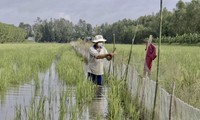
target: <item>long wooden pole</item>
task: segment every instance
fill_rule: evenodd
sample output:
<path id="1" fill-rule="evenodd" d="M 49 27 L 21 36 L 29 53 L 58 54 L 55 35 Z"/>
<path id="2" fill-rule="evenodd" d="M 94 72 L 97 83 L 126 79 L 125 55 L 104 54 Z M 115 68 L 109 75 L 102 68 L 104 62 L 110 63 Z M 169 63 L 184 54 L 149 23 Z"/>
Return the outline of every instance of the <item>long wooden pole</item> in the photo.
<path id="1" fill-rule="evenodd" d="M 114 52 L 116 48 L 115 47 L 115 34 L 113 34 L 113 52 Z M 114 55 L 112 59 L 113 63 L 112 66 L 113 64 L 113 78 L 114 76 Z"/>
<path id="2" fill-rule="evenodd" d="M 158 87 L 159 78 L 160 68 L 160 48 L 161 44 L 162 32 L 162 0 L 160 0 L 160 22 L 159 37 L 158 52 L 158 57 L 157 66 L 157 70 L 156 83 L 155 94 L 154 101 L 153 112 L 152 116 L 152 120 L 154 120 L 155 109 L 157 97 Z"/>
<path id="3" fill-rule="evenodd" d="M 129 51 L 129 56 L 127 66 L 125 72 L 124 80 L 126 81 L 128 72 L 128 68 L 130 61 L 132 53 L 132 50 L 134 42 L 138 29 L 139 19 L 137 22 L 137 26 L 136 27 L 134 36 L 132 40 L 130 52 Z"/>

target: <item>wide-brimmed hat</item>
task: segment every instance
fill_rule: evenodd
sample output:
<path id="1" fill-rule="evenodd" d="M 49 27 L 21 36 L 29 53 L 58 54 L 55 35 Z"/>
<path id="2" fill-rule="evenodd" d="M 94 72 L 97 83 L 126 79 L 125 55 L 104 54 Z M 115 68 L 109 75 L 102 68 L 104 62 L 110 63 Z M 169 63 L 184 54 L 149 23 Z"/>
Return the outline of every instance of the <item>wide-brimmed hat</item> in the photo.
<path id="1" fill-rule="evenodd" d="M 96 35 L 92 41 L 94 43 L 101 42 L 105 42 L 107 40 L 105 39 L 104 39 L 102 35 Z"/>

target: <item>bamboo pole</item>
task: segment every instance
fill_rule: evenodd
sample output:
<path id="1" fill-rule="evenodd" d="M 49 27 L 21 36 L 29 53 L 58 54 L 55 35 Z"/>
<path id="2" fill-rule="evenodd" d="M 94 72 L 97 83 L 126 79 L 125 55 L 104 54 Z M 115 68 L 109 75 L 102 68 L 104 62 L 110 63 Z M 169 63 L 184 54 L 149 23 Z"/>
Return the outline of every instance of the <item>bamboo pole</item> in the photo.
<path id="1" fill-rule="evenodd" d="M 113 32 L 113 51 L 112 52 L 114 53 L 116 49 L 115 44 L 115 34 Z M 114 57 L 113 55 L 112 61 L 113 73 L 113 78 L 114 76 Z M 111 63 L 110 61 L 108 72 L 109 77 L 110 75 L 111 67 Z"/>
<path id="2" fill-rule="evenodd" d="M 122 81 L 124 76 L 123 75 L 123 68 L 124 58 L 125 54 L 124 56 L 124 50 L 122 54 L 122 59 L 120 65 L 121 63 L 121 79 Z"/>
<path id="3" fill-rule="evenodd" d="M 158 50 L 158 54 L 157 69 L 156 84 L 155 92 L 154 103 L 153 109 L 152 120 L 154 120 L 155 109 L 157 97 L 158 87 L 159 78 L 160 68 L 160 48 L 161 44 L 162 32 L 162 0 L 160 0 L 160 23 L 159 38 Z"/>
<path id="4" fill-rule="evenodd" d="M 110 77 L 110 73 L 111 65 L 111 61 L 109 64 L 108 73 L 109 78 Z"/>
<path id="5" fill-rule="evenodd" d="M 132 40 L 131 47 L 129 54 L 129 56 L 127 66 L 125 72 L 124 80 L 126 81 L 128 72 L 128 68 L 130 61 L 132 53 L 132 50 L 135 38 L 137 33 L 139 20 L 138 19 L 137 24 L 134 36 Z"/>
<path id="6" fill-rule="evenodd" d="M 113 34 L 113 52 L 114 52 L 116 48 L 115 47 L 115 34 Z M 114 55 L 112 59 L 113 67 L 113 78 L 114 76 Z"/>

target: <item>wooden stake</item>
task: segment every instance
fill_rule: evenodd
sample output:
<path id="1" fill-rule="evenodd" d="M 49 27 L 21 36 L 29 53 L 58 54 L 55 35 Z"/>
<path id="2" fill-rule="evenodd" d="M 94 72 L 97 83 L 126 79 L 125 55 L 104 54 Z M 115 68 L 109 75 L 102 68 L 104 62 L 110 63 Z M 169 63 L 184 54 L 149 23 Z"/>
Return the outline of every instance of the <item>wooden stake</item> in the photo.
<path id="1" fill-rule="evenodd" d="M 152 116 L 152 120 L 154 120 L 155 109 L 157 97 L 158 87 L 159 78 L 160 68 L 160 48 L 161 44 L 162 32 L 162 0 L 160 0 L 160 24 L 159 39 L 158 50 L 158 54 L 157 69 L 156 84 L 155 92 L 154 103 Z"/>
<path id="2" fill-rule="evenodd" d="M 113 52 L 114 52 L 116 48 L 115 47 L 115 34 L 113 34 Z M 114 76 L 114 55 L 112 59 L 113 65 L 113 78 Z"/>
<path id="3" fill-rule="evenodd" d="M 172 105 L 174 93 L 175 87 L 175 82 L 173 82 L 172 95 L 171 93 L 170 103 L 169 116 L 169 120 L 171 120 L 172 110 Z"/>

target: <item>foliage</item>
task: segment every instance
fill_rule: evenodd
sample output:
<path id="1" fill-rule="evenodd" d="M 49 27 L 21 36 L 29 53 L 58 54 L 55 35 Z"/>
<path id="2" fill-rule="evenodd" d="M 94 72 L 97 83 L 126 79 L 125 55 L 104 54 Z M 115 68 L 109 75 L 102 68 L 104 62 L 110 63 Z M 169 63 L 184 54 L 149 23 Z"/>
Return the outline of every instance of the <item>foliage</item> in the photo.
<path id="1" fill-rule="evenodd" d="M 23 42 L 25 39 L 26 34 L 24 30 L 20 28 L 15 27 L 14 25 L 10 25 L 2 23 L 0 23 L 0 41 L 1 43 L 10 42 Z"/>
<path id="2" fill-rule="evenodd" d="M 179 36 L 178 34 L 176 37 L 172 37 L 168 36 L 170 37 L 163 36 L 162 39 L 162 43 L 167 43 L 172 44 L 170 43 L 175 43 L 184 44 L 182 43 L 189 44 L 196 44 L 200 43 L 200 34 L 194 33 L 193 34 L 191 33 L 189 34 L 184 34 Z M 158 42 L 159 38 L 156 38 L 155 41 Z"/>
<path id="3" fill-rule="evenodd" d="M 50 19 L 50 21 L 44 20 L 39 19 L 41 18 L 37 18 L 36 22 L 33 26 L 33 30 L 35 34 L 35 40 L 38 42 L 56 42 L 63 43 L 70 42 L 70 41 L 78 38 L 82 38 L 83 39 L 88 36 L 91 36 L 92 32 L 92 25 L 87 23 L 86 22 L 86 21 L 80 19 L 77 25 L 75 25 L 71 22 L 68 20 L 63 19 L 65 18 L 57 19 Z"/>
<path id="4" fill-rule="evenodd" d="M 33 37 L 32 29 L 31 25 L 27 24 L 24 24 L 22 21 L 19 25 L 19 28 L 21 28 L 25 30 L 26 32 L 26 39 L 29 37 Z"/>
<path id="5" fill-rule="evenodd" d="M 19 27 L 24 29 L 26 32 L 26 37 L 34 35 L 36 42 L 55 42 L 64 43 L 72 41 L 78 39 L 78 38 L 85 39 L 88 37 L 91 37 L 97 34 L 102 34 L 106 38 L 108 43 L 112 43 L 113 39 L 113 34 L 115 34 L 116 40 L 115 38 L 116 43 L 129 44 L 131 43 L 134 35 L 137 32 L 135 40 L 134 39 L 135 44 L 139 44 L 144 43 L 144 41 L 151 33 L 155 39 L 159 37 L 159 33 L 160 13 L 158 12 L 150 15 L 141 16 L 135 20 L 127 19 L 120 20 L 112 24 L 104 23 L 100 25 L 93 26 L 84 20 L 80 19 L 77 24 L 74 24 L 70 21 L 63 18 L 59 19 L 42 20 L 38 17 L 35 22 L 35 23 L 32 27 L 28 24 L 20 23 Z M 200 26 L 199 22 L 200 18 L 200 0 L 191 0 L 191 2 L 184 2 L 180 0 L 177 2 L 176 7 L 172 12 L 164 8 L 162 14 L 163 18 L 162 25 L 163 29 L 162 30 L 162 35 L 170 39 L 163 38 L 165 43 L 177 43 L 196 44 L 198 40 L 192 40 L 197 36 L 199 36 L 200 32 Z M 8 42 L 13 41 L 18 42 L 24 40 L 24 32 L 20 32 L 20 30 L 12 28 L 10 29 L 1 25 L 0 28 L 0 42 Z M 135 30 L 138 23 L 138 31 Z M 31 28 L 34 32 L 32 34 Z M 184 35 L 185 37 L 181 39 Z M 187 37 L 187 40 L 184 39 Z"/>
<path id="6" fill-rule="evenodd" d="M 200 0 L 193 0 L 189 2 L 184 3 L 184 2 L 180 0 L 177 4 L 175 9 L 171 12 L 164 8 L 162 13 L 163 17 L 163 26 L 162 35 L 170 38 L 170 39 L 165 39 L 165 42 L 170 43 L 177 43 L 177 41 L 169 40 L 172 38 L 174 39 L 178 36 L 180 39 L 178 43 L 195 44 L 196 44 L 198 40 L 193 40 L 194 37 L 199 36 L 200 32 L 199 20 L 200 18 Z M 142 16 L 135 20 L 126 19 L 120 20 L 112 24 L 103 24 L 100 26 L 96 26 L 95 29 L 96 29 L 95 33 L 98 34 L 103 34 L 104 37 L 108 39 L 108 43 L 112 43 L 113 39 L 112 35 L 115 34 L 116 38 L 116 43 L 121 43 L 130 44 L 132 40 L 135 33 L 137 23 L 137 21 L 139 25 L 135 40 L 136 44 L 140 43 L 144 43 L 144 41 L 151 33 L 156 39 L 159 35 L 159 24 L 160 18 L 159 20 L 160 15 L 159 12 L 155 14 Z M 189 36 L 188 40 L 181 40 L 182 35 L 187 36 Z M 194 35 L 192 39 L 191 35 Z"/>

